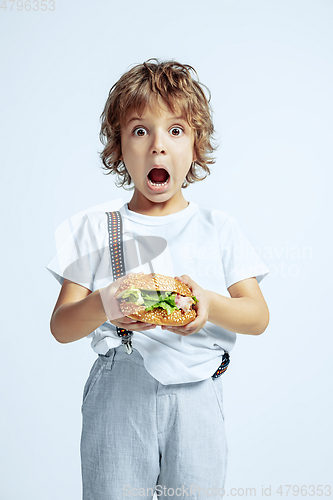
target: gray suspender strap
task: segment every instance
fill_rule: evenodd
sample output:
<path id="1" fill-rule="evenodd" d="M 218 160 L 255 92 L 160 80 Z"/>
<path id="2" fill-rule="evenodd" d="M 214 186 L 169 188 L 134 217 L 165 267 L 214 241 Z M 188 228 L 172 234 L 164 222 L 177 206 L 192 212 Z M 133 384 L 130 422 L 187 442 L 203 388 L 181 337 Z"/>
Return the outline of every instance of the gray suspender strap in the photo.
<path id="1" fill-rule="evenodd" d="M 108 220 L 109 245 L 112 270 L 112 274 L 115 282 L 119 277 L 123 277 L 126 273 L 125 270 L 123 252 L 122 227 L 122 219 L 119 211 L 107 212 Z M 118 336 L 121 337 L 125 352 L 128 354 L 132 354 L 132 344 L 131 339 L 134 332 L 116 327 Z"/>

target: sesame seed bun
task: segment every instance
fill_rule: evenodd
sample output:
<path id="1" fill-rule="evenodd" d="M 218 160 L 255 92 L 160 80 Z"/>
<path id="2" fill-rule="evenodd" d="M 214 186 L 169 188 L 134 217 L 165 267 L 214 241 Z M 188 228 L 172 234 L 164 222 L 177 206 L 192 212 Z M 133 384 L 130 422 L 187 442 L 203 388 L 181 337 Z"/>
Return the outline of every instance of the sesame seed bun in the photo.
<path id="1" fill-rule="evenodd" d="M 191 297 L 193 294 L 190 288 L 185 284 L 179 281 L 174 278 L 158 274 L 150 273 L 152 274 L 135 274 L 125 278 L 119 287 L 115 295 L 117 299 L 121 298 L 123 293 L 127 290 L 132 287 L 137 288 L 142 290 L 155 291 L 164 291 L 175 292 L 183 296 Z"/>
<path id="2" fill-rule="evenodd" d="M 135 320 L 158 325 L 183 326 L 188 324 L 196 318 L 196 312 L 193 308 L 186 312 L 181 309 L 174 310 L 170 315 L 166 310 L 161 308 L 156 308 L 149 311 L 145 311 L 145 306 L 136 304 L 122 300 L 119 307 L 123 314 L 128 317 Z M 121 300 L 123 293 L 130 288 L 135 288 L 150 291 L 161 291 L 174 292 L 185 297 L 192 297 L 193 293 L 187 285 L 179 281 L 174 278 L 158 274 L 150 273 L 152 274 L 142 274 L 132 275 L 124 279 L 114 296 L 119 300 Z"/>
<path id="3" fill-rule="evenodd" d="M 196 311 L 193 309 L 185 313 L 183 310 L 175 310 L 172 314 L 168 315 L 165 309 L 157 308 L 149 311 L 145 311 L 145 306 L 138 306 L 132 303 L 121 302 L 120 305 L 120 309 L 124 315 L 130 318 L 135 320 L 158 325 L 181 326 L 185 326 L 196 318 Z"/>

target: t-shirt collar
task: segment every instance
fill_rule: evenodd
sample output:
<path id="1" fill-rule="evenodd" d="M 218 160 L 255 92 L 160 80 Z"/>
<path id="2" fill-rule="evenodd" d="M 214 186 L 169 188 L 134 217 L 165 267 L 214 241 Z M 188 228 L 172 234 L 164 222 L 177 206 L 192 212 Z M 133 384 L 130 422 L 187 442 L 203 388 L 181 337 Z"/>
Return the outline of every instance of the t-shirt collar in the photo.
<path id="1" fill-rule="evenodd" d="M 197 204 L 191 201 L 190 201 L 188 206 L 184 209 L 178 212 L 163 216 L 152 216 L 139 213 L 129 210 L 128 203 L 125 203 L 119 210 L 122 216 L 134 222 L 146 225 L 157 226 L 173 223 L 184 218 L 190 217 L 196 212 L 197 208 Z"/>

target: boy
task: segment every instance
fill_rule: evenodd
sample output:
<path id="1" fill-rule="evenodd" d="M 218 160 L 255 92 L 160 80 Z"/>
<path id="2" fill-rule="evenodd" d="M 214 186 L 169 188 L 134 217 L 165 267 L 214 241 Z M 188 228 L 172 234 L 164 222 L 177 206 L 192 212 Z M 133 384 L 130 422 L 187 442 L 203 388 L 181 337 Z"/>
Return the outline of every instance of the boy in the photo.
<path id="1" fill-rule="evenodd" d="M 191 75 L 193 68 L 178 63 L 150 60 L 126 72 L 111 89 L 102 116 L 101 139 L 105 147 L 101 154 L 105 168 L 118 175 L 121 187 L 134 183 L 134 192 L 130 202 L 121 207 L 124 242 L 164 241 L 159 253 L 153 252 L 150 263 L 140 262 L 132 246 L 123 246 L 126 272 L 153 272 L 176 277 L 190 287 L 197 299 L 195 320 L 184 327 L 156 326 L 123 318 L 114 295 L 124 277 L 113 282 L 109 258 L 106 214 L 99 212 L 85 215 L 75 229 L 72 237 L 47 267 L 63 285 L 51 319 L 51 332 L 59 342 L 66 343 L 88 336 L 92 339 L 92 347 L 98 355 L 85 385 L 82 408 L 81 456 L 84 500 L 106 500 L 138 495 L 152 498 L 154 490 L 162 498 L 205 498 L 223 495 L 227 458 L 221 377 L 212 378 L 220 364 L 222 354 L 233 347 L 237 333 L 256 335 L 263 333 L 269 323 L 269 312 L 258 284 L 268 271 L 232 218 L 225 212 L 204 208 L 185 200 L 181 189 L 198 180 L 198 167 L 210 174 L 213 127 L 209 105 L 201 84 Z M 122 348 L 116 327 L 133 331 L 133 351 L 129 356 Z"/>

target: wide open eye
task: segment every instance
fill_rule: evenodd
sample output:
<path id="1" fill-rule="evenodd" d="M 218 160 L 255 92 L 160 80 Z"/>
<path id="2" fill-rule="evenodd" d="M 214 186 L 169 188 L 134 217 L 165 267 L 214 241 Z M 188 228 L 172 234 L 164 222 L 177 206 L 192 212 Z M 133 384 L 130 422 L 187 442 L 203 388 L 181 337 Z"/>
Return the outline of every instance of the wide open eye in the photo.
<path id="1" fill-rule="evenodd" d="M 177 137 L 181 135 L 184 131 L 183 130 L 181 127 L 172 127 L 170 130 L 171 135 L 175 137 Z"/>
<path id="2" fill-rule="evenodd" d="M 146 129 L 142 128 L 144 127 L 139 127 L 135 129 L 134 129 L 133 133 L 135 133 L 133 134 L 139 137 L 142 137 L 146 135 L 147 133 Z"/>

